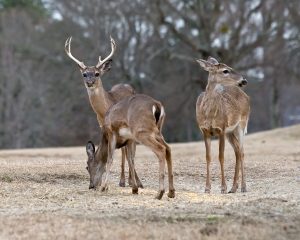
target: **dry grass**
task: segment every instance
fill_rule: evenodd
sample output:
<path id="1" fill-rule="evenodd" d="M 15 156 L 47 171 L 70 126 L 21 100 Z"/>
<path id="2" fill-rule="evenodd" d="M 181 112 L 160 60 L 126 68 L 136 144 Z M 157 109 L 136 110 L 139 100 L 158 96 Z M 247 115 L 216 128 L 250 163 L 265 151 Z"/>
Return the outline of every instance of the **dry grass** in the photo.
<path id="1" fill-rule="evenodd" d="M 213 143 L 212 184 L 212 194 L 204 194 L 205 174 L 204 143 L 172 144 L 172 151 L 174 163 L 176 195 L 176 199 L 169 199 L 165 196 L 161 201 L 153 200 L 158 186 L 158 163 L 153 154 L 142 146 L 138 146 L 136 163 L 138 172 L 145 187 L 138 195 L 132 195 L 130 187 L 118 188 L 120 152 L 116 157 L 109 192 L 88 191 L 88 175 L 85 169 L 86 159 L 84 147 L 6 151 L 0 151 L 0 239 L 149 239 L 293 239 L 299 239 L 300 231 L 300 125 L 294 127 L 255 134 L 247 136 L 245 144 L 246 158 L 246 168 L 248 192 L 232 194 L 221 195 L 216 143 Z M 227 143 L 225 166 L 228 188 L 231 187 L 233 174 L 234 160 L 233 152 Z"/>

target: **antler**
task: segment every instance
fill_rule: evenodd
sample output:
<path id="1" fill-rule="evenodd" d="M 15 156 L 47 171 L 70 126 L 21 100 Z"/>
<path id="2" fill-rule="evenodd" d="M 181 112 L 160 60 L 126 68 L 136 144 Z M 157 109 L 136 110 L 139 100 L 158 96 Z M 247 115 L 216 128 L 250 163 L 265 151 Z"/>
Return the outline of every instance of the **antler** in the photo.
<path id="1" fill-rule="evenodd" d="M 103 60 L 101 60 L 101 56 L 99 56 L 99 60 L 96 66 L 96 68 L 98 68 L 104 63 L 108 60 L 114 55 L 116 48 L 116 44 L 113 38 L 110 35 L 111 47 L 111 53 Z"/>
<path id="2" fill-rule="evenodd" d="M 83 69 L 87 68 L 86 67 L 84 63 L 79 61 L 79 60 L 74 57 L 71 53 L 71 43 L 72 37 L 70 37 L 66 40 L 65 45 L 65 50 L 67 55 L 74 61 Z"/>

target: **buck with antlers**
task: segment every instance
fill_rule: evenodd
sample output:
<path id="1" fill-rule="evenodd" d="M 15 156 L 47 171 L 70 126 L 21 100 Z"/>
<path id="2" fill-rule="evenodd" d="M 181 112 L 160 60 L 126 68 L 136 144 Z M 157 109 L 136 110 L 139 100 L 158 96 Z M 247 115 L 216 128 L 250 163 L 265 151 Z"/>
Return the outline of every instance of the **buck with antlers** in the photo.
<path id="1" fill-rule="evenodd" d="M 88 158 L 87 166 L 90 176 L 90 188 L 97 188 L 98 185 L 101 185 L 101 191 L 107 190 L 107 186 L 113 159 L 115 149 L 125 146 L 132 177 L 132 194 L 138 194 L 138 186 L 133 172 L 134 166 L 134 150 L 135 142 L 138 142 L 150 148 L 155 154 L 159 160 L 159 190 L 156 198 L 161 199 L 165 190 L 164 186 L 165 166 L 165 160 L 167 163 L 168 170 L 169 190 L 168 197 L 172 198 L 175 197 L 175 191 L 173 183 L 173 175 L 171 153 L 170 148 L 165 141 L 161 133 L 159 126 L 163 123 L 165 116 L 164 108 L 161 103 L 148 96 L 140 94 L 137 94 L 124 99 L 112 106 L 106 114 L 103 129 L 103 133 L 101 142 L 96 152 L 94 144 L 90 141 L 86 146 Z M 106 170 L 104 181 L 102 181 L 102 176 Z"/>
<path id="2" fill-rule="evenodd" d="M 72 38 L 71 37 L 66 40 L 65 45 L 65 50 L 67 54 L 74 62 L 78 64 L 80 70 L 83 77 L 83 80 L 88 93 L 90 103 L 93 109 L 97 116 L 97 118 L 100 128 L 102 128 L 104 121 L 105 114 L 111 105 L 112 105 L 124 98 L 135 94 L 134 89 L 130 85 L 126 84 L 120 84 L 114 85 L 110 91 L 106 91 L 103 87 L 101 77 L 103 74 L 110 70 L 113 56 L 116 49 L 116 45 L 115 41 L 111 37 L 111 53 L 103 60 L 99 56 L 99 60 L 96 66 L 86 66 L 85 64 L 74 57 L 71 52 L 71 42 Z M 125 185 L 125 167 L 124 169 L 125 161 L 125 150 L 123 147 L 122 150 L 121 175 L 119 185 L 123 188 Z M 142 188 L 143 186 L 138 177 L 136 173 L 135 169 L 133 169 L 138 186 Z M 132 175 L 130 170 L 129 179 L 129 184 L 131 184 Z"/>
<path id="3" fill-rule="evenodd" d="M 246 93 L 240 89 L 240 86 L 247 84 L 247 82 L 243 76 L 230 67 L 222 63 L 220 63 L 215 59 L 209 56 L 208 60 L 197 60 L 201 67 L 205 70 L 209 72 L 208 81 L 205 93 L 199 96 L 196 105 L 196 116 L 199 127 L 203 134 L 206 150 L 206 155 L 207 171 L 205 192 L 209 194 L 211 189 L 210 178 L 211 146 L 211 142 L 210 138 L 213 136 L 219 136 L 219 158 L 221 169 L 221 193 L 226 193 L 227 189 L 224 172 L 224 163 L 225 137 L 227 138 L 234 150 L 236 158 L 235 170 L 232 189 L 228 192 L 233 193 L 237 192 L 239 175 L 239 169 L 241 169 L 242 184 L 241 185 L 241 191 L 246 193 L 246 185 L 244 167 L 244 158 L 243 139 L 244 135 L 247 131 L 247 127 L 250 111 L 250 100 Z"/>

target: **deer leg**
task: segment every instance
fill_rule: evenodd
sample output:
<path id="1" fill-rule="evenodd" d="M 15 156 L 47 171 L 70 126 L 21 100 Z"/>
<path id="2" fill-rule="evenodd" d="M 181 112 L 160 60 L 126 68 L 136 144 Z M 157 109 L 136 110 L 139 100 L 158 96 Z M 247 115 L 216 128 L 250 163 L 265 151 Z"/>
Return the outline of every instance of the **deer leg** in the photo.
<path id="1" fill-rule="evenodd" d="M 225 179 L 224 170 L 224 159 L 225 141 L 225 136 L 222 132 L 219 136 L 219 159 L 221 170 L 221 193 L 227 193 L 227 187 Z"/>
<path id="2" fill-rule="evenodd" d="M 165 171 L 166 152 L 166 148 L 165 145 L 156 140 L 156 138 L 151 136 L 149 133 L 142 133 L 137 137 L 140 142 L 151 149 L 155 154 L 159 160 L 159 189 L 158 193 L 155 198 L 160 200 L 162 197 L 165 191 L 164 183 Z"/>
<path id="3" fill-rule="evenodd" d="M 134 168 L 134 173 L 137 183 L 138 187 L 143 188 L 143 186 L 137 174 L 135 169 Z M 135 143 L 131 145 L 131 149 L 132 147 L 131 151 L 133 156 L 132 159 L 134 165 L 135 152 L 136 150 L 136 145 Z M 129 173 L 128 182 L 129 186 L 132 186 L 132 177 L 130 169 L 129 168 Z M 128 164 L 129 166 L 129 161 Z M 128 158 L 127 159 L 128 161 Z"/>
<path id="4" fill-rule="evenodd" d="M 128 165 L 129 170 L 128 173 L 128 184 L 131 188 L 132 186 L 132 178 L 131 174 L 130 165 L 129 160 L 130 162 L 129 158 L 128 153 L 129 155 L 128 150 L 127 148 L 126 150 L 126 157 Z"/>
<path id="5" fill-rule="evenodd" d="M 135 168 L 134 170 L 135 176 L 137 184 L 139 188 L 144 188 L 144 187 L 136 172 Z"/>
<path id="6" fill-rule="evenodd" d="M 119 185 L 121 187 L 125 187 L 125 148 L 123 148 L 125 147 L 121 148 L 122 155 L 121 164 L 121 173 Z"/>
<path id="7" fill-rule="evenodd" d="M 156 197 L 156 198 L 160 200 L 162 197 L 165 191 L 164 181 L 165 175 L 165 159 L 166 151 L 165 149 L 161 150 L 155 149 L 156 154 L 159 160 L 159 191 Z M 164 153 L 160 152 L 163 151 Z"/>
<path id="8" fill-rule="evenodd" d="M 174 198 L 175 196 L 175 192 L 174 183 L 173 179 L 174 179 L 173 169 L 172 162 L 171 154 L 171 150 L 169 146 L 165 141 L 163 137 L 161 135 L 157 137 L 157 139 L 160 143 L 164 145 L 166 149 L 166 159 L 168 171 L 168 175 L 169 189 L 168 197 L 170 198 Z"/>
<path id="9" fill-rule="evenodd" d="M 247 192 L 246 187 L 245 173 L 244 170 L 244 151 L 242 147 L 241 152 L 241 176 L 242 180 L 241 185 L 241 192 Z"/>
<path id="10" fill-rule="evenodd" d="M 108 160 L 106 166 L 106 173 L 105 178 L 102 184 L 101 185 L 101 191 L 105 191 L 108 190 L 108 182 L 110 174 L 112 164 L 113 160 L 113 155 L 115 150 L 116 144 L 116 139 L 115 135 L 112 135 L 112 139 L 111 137 L 109 144 L 108 142 Z"/>
<path id="11" fill-rule="evenodd" d="M 133 162 L 134 165 L 135 154 L 136 150 L 136 142 L 133 142 L 131 145 L 131 150 Z M 137 174 L 136 169 L 134 169 L 135 179 L 136 177 L 137 186 L 140 188 L 144 188 Z"/>
<path id="12" fill-rule="evenodd" d="M 244 153 L 243 142 L 244 134 L 244 130 L 241 130 L 243 129 L 239 127 L 239 135 L 240 151 L 241 159 L 240 163 L 241 169 L 241 192 L 245 192 L 247 191 L 246 188 L 246 184 L 244 168 Z"/>
<path id="13" fill-rule="evenodd" d="M 211 140 L 209 134 L 205 132 L 203 132 L 204 134 L 204 139 L 206 150 L 206 159 L 207 169 L 206 182 L 205 193 L 210 193 L 211 188 L 210 179 L 210 170 L 211 154 Z"/>
<path id="14" fill-rule="evenodd" d="M 128 184 L 131 188 L 133 183 L 132 182 L 132 177 L 130 167 L 130 165 L 129 160 L 130 162 L 128 155 L 126 155 L 127 160 L 129 169 L 128 182 Z"/>
<path id="15" fill-rule="evenodd" d="M 234 176 L 233 183 L 231 190 L 230 189 L 229 193 L 234 193 L 237 191 L 238 187 L 239 171 L 241 158 L 240 147 L 239 141 L 237 136 L 235 132 L 231 132 L 233 133 L 228 133 L 227 136 L 228 140 L 232 146 L 234 150 L 236 159 L 235 170 Z"/>
<path id="16" fill-rule="evenodd" d="M 137 182 L 136 180 L 134 170 L 135 172 L 134 159 L 133 161 L 134 154 L 132 152 L 133 149 L 132 144 L 136 144 L 133 142 L 128 142 L 127 146 L 126 147 L 127 154 L 127 158 L 129 166 L 129 170 L 131 174 L 132 193 L 134 194 L 138 194 L 138 187 Z"/>

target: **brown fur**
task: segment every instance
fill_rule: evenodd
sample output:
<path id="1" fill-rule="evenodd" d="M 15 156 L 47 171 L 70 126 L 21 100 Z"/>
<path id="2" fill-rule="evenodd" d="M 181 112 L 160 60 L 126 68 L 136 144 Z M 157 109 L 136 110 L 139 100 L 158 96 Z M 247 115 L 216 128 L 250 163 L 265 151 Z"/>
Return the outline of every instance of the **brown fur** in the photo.
<path id="1" fill-rule="evenodd" d="M 103 137 L 100 145 L 93 159 L 89 164 L 98 170 L 98 173 L 94 175 L 90 174 L 91 182 L 93 188 L 98 186 L 100 183 L 102 191 L 107 190 L 107 186 L 115 148 L 125 145 L 132 176 L 132 193 L 137 194 L 138 192 L 138 186 L 135 175 L 133 171 L 134 167 L 134 152 L 135 142 L 138 142 L 150 148 L 155 153 L 159 160 L 159 190 L 156 198 L 161 199 L 165 190 L 164 186 L 165 162 L 167 161 L 169 185 L 169 191 L 168 196 L 172 198 L 175 196 L 175 190 L 173 184 L 173 175 L 171 153 L 170 148 L 165 141 L 161 133 L 158 123 L 163 121 L 165 116 L 163 107 L 161 103 L 148 96 L 140 94 L 136 94 L 136 95 L 128 97 L 113 105 L 106 114 L 103 129 Z M 158 108 L 160 115 L 158 121 L 155 117 L 155 112 Z M 106 169 L 106 173 L 103 183 L 102 180 L 102 175 L 105 171 L 101 169 Z M 90 160 L 94 156 L 87 152 Z M 107 151 L 107 159 L 101 158 L 102 155 L 106 156 Z M 99 150 L 102 154 L 98 153 Z M 97 163 L 95 167 L 94 163 Z"/>
<path id="2" fill-rule="evenodd" d="M 206 149 L 207 172 L 205 192 L 209 193 L 211 188 L 209 168 L 211 160 L 210 145 L 210 136 L 219 136 L 219 159 L 221 167 L 221 177 L 222 181 L 221 188 L 221 192 L 225 193 L 227 189 L 224 172 L 224 161 L 225 135 L 233 147 L 236 155 L 236 165 L 233 186 L 230 192 L 236 192 L 238 185 L 239 170 L 241 167 L 242 177 L 242 191 L 246 192 L 246 186 L 244 172 L 244 162 L 243 137 L 247 130 L 247 126 L 250 112 L 250 99 L 240 88 L 240 83 L 246 81 L 241 75 L 231 68 L 224 64 L 218 63 L 216 59 L 209 58 L 208 61 L 202 60 L 198 61 L 203 68 L 209 72 L 208 82 L 205 93 L 201 94 L 198 98 L 196 106 L 196 116 L 199 128 L 203 132 Z"/>
<path id="3" fill-rule="evenodd" d="M 134 89 L 130 85 L 126 84 L 118 84 L 113 86 L 110 91 L 106 91 L 103 87 L 101 77 L 103 74 L 110 70 L 112 61 L 111 58 L 115 52 L 116 46 L 115 42 L 111 37 L 111 46 L 112 50 L 108 57 L 103 60 L 99 56 L 99 60 L 96 66 L 87 66 L 82 62 L 76 59 L 71 53 L 71 38 L 67 38 L 65 45 L 65 50 L 68 56 L 77 63 L 79 67 L 89 96 L 89 100 L 92 107 L 97 116 L 97 118 L 100 128 L 102 128 L 104 121 L 104 117 L 110 106 L 114 104 L 124 98 L 135 94 Z M 125 155 L 126 157 L 125 149 L 122 149 L 121 174 L 119 186 L 125 187 Z M 143 187 L 141 181 L 138 186 Z M 130 183 L 131 174 L 129 176 L 129 181 Z M 136 172 L 134 171 L 138 180 Z"/>

